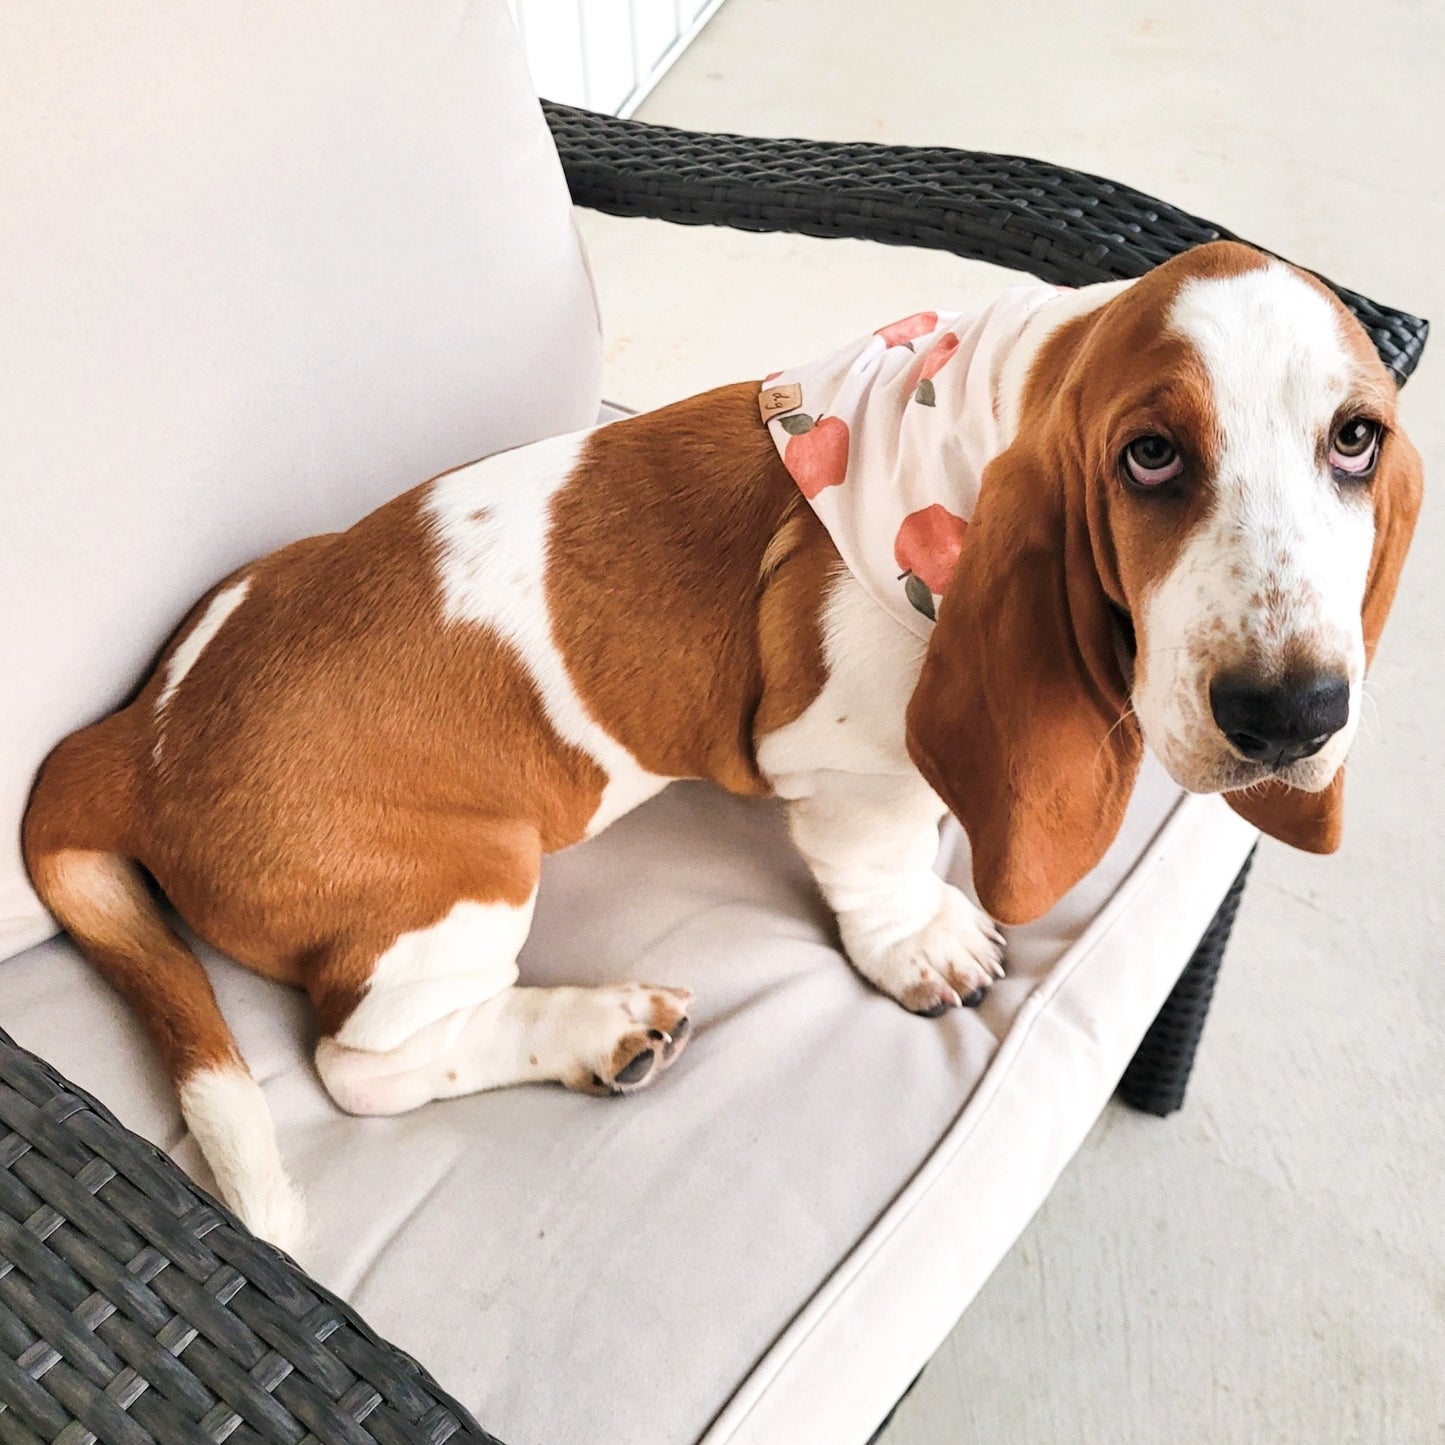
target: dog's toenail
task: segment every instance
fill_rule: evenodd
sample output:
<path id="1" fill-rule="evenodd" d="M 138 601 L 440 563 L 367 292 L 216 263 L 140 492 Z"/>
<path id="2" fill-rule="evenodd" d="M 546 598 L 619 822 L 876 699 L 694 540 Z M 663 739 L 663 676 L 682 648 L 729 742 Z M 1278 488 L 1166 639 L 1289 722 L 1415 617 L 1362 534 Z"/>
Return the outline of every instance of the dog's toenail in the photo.
<path id="1" fill-rule="evenodd" d="M 674 1057 L 688 1034 L 690 1026 L 688 1019 L 684 1017 L 675 1025 L 672 1033 L 668 1038 L 664 1051 L 664 1060 L 669 1061 Z"/>
<path id="2" fill-rule="evenodd" d="M 610 1087 L 604 1079 L 598 1074 L 594 1072 L 592 1076 L 592 1082 L 594 1086 L 600 1089 L 609 1089 Z"/>
<path id="3" fill-rule="evenodd" d="M 654 1059 L 654 1050 L 648 1049 L 641 1052 L 616 1074 L 616 1082 L 620 1084 L 634 1084 L 646 1077 L 652 1066 Z"/>
<path id="4" fill-rule="evenodd" d="M 948 1012 L 950 1005 L 945 1001 L 941 1001 L 929 1009 L 917 1011 L 919 1016 L 927 1018 L 937 1018 Z"/>
<path id="5" fill-rule="evenodd" d="M 964 996 L 961 1001 L 963 1008 L 977 1008 L 985 999 L 987 992 L 986 988 L 979 988 Z"/>
<path id="6" fill-rule="evenodd" d="M 668 1035 L 659 1029 L 653 1028 L 648 1030 L 648 1037 L 655 1041 L 666 1041 Z"/>

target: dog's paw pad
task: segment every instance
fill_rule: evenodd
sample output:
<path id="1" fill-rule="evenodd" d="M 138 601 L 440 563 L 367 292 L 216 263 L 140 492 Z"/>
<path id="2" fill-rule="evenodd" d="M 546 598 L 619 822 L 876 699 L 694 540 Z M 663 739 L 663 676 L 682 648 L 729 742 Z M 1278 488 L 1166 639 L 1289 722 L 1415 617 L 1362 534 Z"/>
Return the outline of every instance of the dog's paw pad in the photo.
<path id="1" fill-rule="evenodd" d="M 692 997 L 686 990 L 634 985 L 590 991 L 580 1036 L 587 1067 L 563 1081 L 580 1091 L 604 1096 L 631 1093 L 653 1082 L 682 1053 L 690 1033 L 689 1009 Z"/>
<path id="2" fill-rule="evenodd" d="M 629 1062 L 615 1073 L 615 1083 L 624 1086 L 641 1084 L 652 1071 L 656 1061 L 656 1052 L 649 1048 L 640 1052 Z"/>

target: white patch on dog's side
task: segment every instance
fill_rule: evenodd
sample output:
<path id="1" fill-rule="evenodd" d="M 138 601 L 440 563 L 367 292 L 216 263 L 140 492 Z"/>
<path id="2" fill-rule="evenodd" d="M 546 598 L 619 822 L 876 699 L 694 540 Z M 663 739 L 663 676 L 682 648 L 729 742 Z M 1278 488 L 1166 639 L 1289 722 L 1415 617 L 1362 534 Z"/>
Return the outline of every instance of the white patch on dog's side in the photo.
<path id="1" fill-rule="evenodd" d="M 803 780 L 818 769 L 860 774 L 917 775 L 906 748 L 904 729 L 907 704 L 917 683 L 927 644 L 892 618 L 840 564 L 829 588 L 822 612 L 823 652 L 828 678 L 818 696 L 795 720 L 759 739 L 757 750 L 759 768 L 784 798 L 789 779 Z"/>
<path id="2" fill-rule="evenodd" d="M 913 765 L 905 743 L 905 713 L 922 665 L 926 644 L 884 611 L 849 573 L 840 573 L 831 585 L 822 620 L 828 679 L 818 697 L 796 720 L 759 740 L 758 763 L 779 796 L 787 800 L 791 836 L 838 918 L 845 949 L 858 971 L 889 995 L 918 1012 L 953 1006 L 1002 975 L 1000 939 L 992 924 L 976 906 L 934 872 L 944 806 Z"/>
<path id="3" fill-rule="evenodd" d="M 347 1048 L 381 1052 L 396 1049 L 420 1029 L 460 1009 L 472 1007 L 510 987 L 518 977 L 516 958 L 530 930 L 536 892 L 521 906 L 460 900 L 436 925 L 402 934 L 375 960 L 365 994 L 336 1035 L 337 1042 Z"/>
<path id="4" fill-rule="evenodd" d="M 222 1198 L 253 1232 L 295 1256 L 306 1238 L 306 1217 L 303 1199 L 284 1169 L 279 1154 L 273 1121 L 261 1088 L 243 1065 L 198 1070 L 181 1084 L 179 1094 L 183 1118 L 212 1171 Z"/>
<path id="5" fill-rule="evenodd" d="M 1324 297 L 1278 262 L 1239 275 L 1187 281 L 1175 301 L 1167 324 L 1195 347 L 1207 374 L 1220 433 L 1217 475 L 1199 482 L 1213 488 L 1212 508 L 1182 549 L 1176 565 L 1144 598 L 1134 704 L 1145 733 L 1176 781 L 1198 792 L 1239 785 L 1239 766 L 1212 720 L 1208 689 L 1215 676 L 1240 667 L 1267 679 L 1279 675 L 1291 657 L 1307 656 L 1323 671 L 1341 672 L 1351 680 L 1350 721 L 1316 756 L 1293 766 L 1286 780 L 1305 789 L 1325 787 L 1343 760 L 1357 726 L 1365 661 L 1361 611 L 1375 531 L 1367 484 L 1338 483 L 1324 460 L 1329 431 L 1349 390 L 1353 367 L 1335 311 Z"/>
<path id="6" fill-rule="evenodd" d="M 211 641 L 244 600 L 250 586 L 250 577 L 245 577 L 216 594 L 189 632 L 178 642 L 166 664 L 164 682 L 155 702 L 155 712 L 159 719 L 182 682 Z M 154 751 L 159 754 L 161 743 L 159 732 Z"/>
<path id="7" fill-rule="evenodd" d="M 484 460 L 440 477 L 432 485 L 427 508 L 434 522 L 440 549 L 439 574 L 448 619 L 492 628 L 515 649 L 539 690 L 549 721 L 560 737 L 593 758 L 608 778 L 603 797 L 586 831 L 590 837 L 673 781 L 648 771 L 591 717 L 574 686 L 552 635 L 545 591 L 545 574 L 552 498 L 572 475 L 589 432 L 550 439 Z"/>

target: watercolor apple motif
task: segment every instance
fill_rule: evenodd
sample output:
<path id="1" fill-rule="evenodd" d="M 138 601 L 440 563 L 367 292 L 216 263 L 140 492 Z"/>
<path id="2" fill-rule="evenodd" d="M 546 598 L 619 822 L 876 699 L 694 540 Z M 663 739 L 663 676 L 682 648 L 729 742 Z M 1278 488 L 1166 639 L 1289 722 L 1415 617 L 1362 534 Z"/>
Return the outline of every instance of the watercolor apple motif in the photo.
<path id="1" fill-rule="evenodd" d="M 877 330 L 875 334 L 884 340 L 888 348 L 902 345 L 911 346 L 912 341 L 937 329 L 938 325 L 938 313 L 929 311 L 916 313 Z"/>
<path id="2" fill-rule="evenodd" d="M 937 617 L 933 597 L 942 595 L 958 561 L 968 524 L 938 503 L 905 516 L 895 539 L 895 561 L 902 570 L 906 597 L 913 607 L 932 621 Z"/>
<path id="3" fill-rule="evenodd" d="M 849 453 L 849 432 L 846 423 L 838 417 L 826 416 L 815 418 L 803 413 L 796 413 L 782 418 L 779 423 L 790 436 L 784 451 L 784 463 L 806 498 L 811 500 L 828 487 L 839 485 L 845 480 Z"/>
<path id="4" fill-rule="evenodd" d="M 914 399 L 919 403 L 930 407 L 936 405 L 935 389 L 932 379 L 957 350 L 960 343 L 957 333 L 950 332 L 943 335 L 924 356 L 919 367 L 917 383 L 914 392 Z"/>

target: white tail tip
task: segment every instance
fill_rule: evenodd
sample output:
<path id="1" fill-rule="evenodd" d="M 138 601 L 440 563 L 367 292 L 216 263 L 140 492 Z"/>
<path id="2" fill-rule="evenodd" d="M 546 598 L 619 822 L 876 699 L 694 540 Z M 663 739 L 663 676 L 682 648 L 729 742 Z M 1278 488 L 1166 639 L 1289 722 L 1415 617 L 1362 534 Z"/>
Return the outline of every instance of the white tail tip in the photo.
<path id="1" fill-rule="evenodd" d="M 281 1163 L 273 1122 L 260 1086 L 242 1064 L 196 1071 L 179 1087 L 182 1115 L 213 1173 L 221 1197 L 255 1234 L 294 1256 L 304 1245 L 307 1227 L 304 1200 Z"/>

